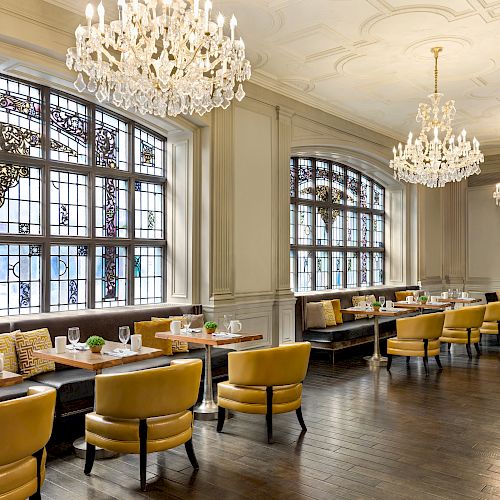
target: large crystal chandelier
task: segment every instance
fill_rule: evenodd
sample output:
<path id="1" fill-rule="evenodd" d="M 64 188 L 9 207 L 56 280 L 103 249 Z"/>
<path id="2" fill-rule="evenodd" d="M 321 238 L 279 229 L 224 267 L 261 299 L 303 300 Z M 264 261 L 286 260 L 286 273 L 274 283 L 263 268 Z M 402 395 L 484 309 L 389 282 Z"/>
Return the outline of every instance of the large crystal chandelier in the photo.
<path id="1" fill-rule="evenodd" d="M 227 108 L 234 96 L 240 101 L 245 95 L 241 82 L 249 79 L 251 72 L 250 63 L 245 57 L 245 46 L 242 39 L 235 39 L 236 19 L 233 14 L 227 30 L 224 16 L 219 12 L 215 22 L 211 18 L 212 1 L 206 0 L 202 10 L 199 5 L 199 0 L 118 0 L 119 19 L 105 24 L 105 10 L 101 2 L 97 7 L 98 21 L 93 25 L 94 9 L 90 3 L 86 9 L 87 24 L 76 29 L 76 47 L 67 50 L 67 67 L 79 73 L 74 85 L 80 93 L 86 89 L 95 95 L 99 102 L 107 100 L 120 107 L 160 116 L 198 113 L 202 115 L 216 107 Z"/>
<path id="2" fill-rule="evenodd" d="M 480 173 L 479 164 L 484 161 L 484 157 L 479 148 L 479 143 L 475 137 L 471 144 L 467 139 L 465 130 L 455 137 L 451 124 L 456 114 L 455 101 L 450 99 L 440 109 L 440 101 L 444 94 L 438 93 L 438 57 L 443 48 L 437 47 L 431 49 L 434 55 L 435 63 L 434 75 L 435 79 L 434 93 L 428 96 L 432 104 L 420 103 L 415 121 L 422 123 L 419 136 L 413 141 L 413 137 L 410 131 L 406 145 L 399 144 L 397 149 L 393 148 L 394 157 L 390 162 L 390 167 L 394 169 L 394 177 L 407 182 L 422 184 L 430 188 L 442 187 L 449 182 L 457 182 L 471 175 Z"/>

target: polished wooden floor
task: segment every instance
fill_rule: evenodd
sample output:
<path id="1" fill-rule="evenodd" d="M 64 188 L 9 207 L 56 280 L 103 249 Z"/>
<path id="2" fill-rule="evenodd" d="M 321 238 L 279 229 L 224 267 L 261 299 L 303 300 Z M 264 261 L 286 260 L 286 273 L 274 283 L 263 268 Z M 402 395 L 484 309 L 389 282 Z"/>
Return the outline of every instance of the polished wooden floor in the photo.
<path id="1" fill-rule="evenodd" d="M 483 345 L 483 357 L 469 361 L 462 346 L 454 347 L 450 357 L 443 348 L 442 359 L 445 371 L 439 373 L 432 359 L 430 377 L 425 378 L 421 362 L 413 359 L 408 370 L 404 358 L 395 358 L 391 376 L 384 369 L 371 372 L 359 358 L 347 359 L 332 366 L 321 355 L 312 360 L 304 389 L 303 410 L 308 432 L 302 435 L 294 413 L 274 417 L 275 444 L 267 445 L 264 417 L 238 414 L 225 423 L 224 434 L 216 434 L 215 423 L 196 423 L 194 445 L 201 469 L 196 473 L 192 471 L 183 448 L 148 456 L 148 492 L 142 493 L 139 488 L 138 456 L 127 455 L 115 459 L 96 461 L 91 477 L 83 475 L 83 461 L 69 454 L 49 460 L 43 492 L 44 499 L 133 499 L 142 498 L 259 499 L 338 498 L 353 499 L 500 498 L 500 350 L 491 338 L 488 345 Z"/>

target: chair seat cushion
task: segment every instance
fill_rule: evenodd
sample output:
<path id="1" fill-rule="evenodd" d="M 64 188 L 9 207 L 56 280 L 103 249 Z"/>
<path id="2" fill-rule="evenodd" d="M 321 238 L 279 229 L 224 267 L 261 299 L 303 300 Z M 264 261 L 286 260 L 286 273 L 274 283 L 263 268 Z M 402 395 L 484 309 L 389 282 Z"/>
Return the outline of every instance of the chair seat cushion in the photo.
<path id="1" fill-rule="evenodd" d="M 250 413 L 265 414 L 267 410 L 267 395 L 265 386 L 240 386 L 231 384 L 228 382 L 222 382 L 218 384 L 218 404 L 223 407 L 228 409 Z M 279 386 L 273 387 L 273 413 L 283 413 L 297 409 L 301 405 L 302 383 L 289 385 Z"/>
<path id="2" fill-rule="evenodd" d="M 490 334 L 497 335 L 498 333 L 498 323 L 499 322 L 496 321 L 492 322 L 484 322 L 480 329 L 480 333 L 483 334 Z"/>
<path id="3" fill-rule="evenodd" d="M 392 338 L 387 340 L 387 353 L 389 354 L 407 356 L 425 356 L 424 343 L 422 340 L 403 339 Z M 428 356 L 434 356 L 439 355 L 440 347 L 440 342 L 438 338 L 434 340 L 430 340 L 428 344 Z"/>
<path id="4" fill-rule="evenodd" d="M 441 342 L 458 343 L 466 344 L 468 342 L 468 338 L 467 329 L 463 328 L 444 328 L 442 334 L 440 338 Z M 479 328 L 473 328 L 471 331 L 471 337 L 470 339 L 471 343 L 479 343 L 480 333 Z"/>
<path id="5" fill-rule="evenodd" d="M 0 387 L 0 402 L 27 396 L 28 388 L 36 386 L 42 386 L 43 384 L 38 383 L 32 380 L 26 380 L 21 383 L 10 386 Z"/>
<path id="6" fill-rule="evenodd" d="M 6 498 L 10 499 L 21 498 L 26 498 L 34 494 L 37 489 L 37 466 L 35 457 L 30 456 L 21 460 L 0 467 L 0 498 Z"/>
<path id="7" fill-rule="evenodd" d="M 139 453 L 140 446 L 139 437 L 139 420 L 133 419 L 119 419 L 107 417 L 92 412 L 86 415 L 86 442 L 120 453 Z M 166 450 L 183 444 L 191 438 L 193 417 L 191 410 L 172 415 L 148 418 L 147 425 L 148 433 L 147 437 L 148 447 L 148 452 L 152 452 Z"/>

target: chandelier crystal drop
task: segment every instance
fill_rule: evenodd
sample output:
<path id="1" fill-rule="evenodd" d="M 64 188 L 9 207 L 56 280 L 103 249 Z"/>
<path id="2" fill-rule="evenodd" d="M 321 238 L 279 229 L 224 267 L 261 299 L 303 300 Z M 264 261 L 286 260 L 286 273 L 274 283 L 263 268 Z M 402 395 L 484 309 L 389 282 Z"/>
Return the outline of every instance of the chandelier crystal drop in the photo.
<path id="1" fill-rule="evenodd" d="M 435 65 L 434 73 L 435 79 L 434 93 L 428 96 L 432 104 L 420 103 L 415 121 L 422 124 L 419 136 L 413 142 L 413 136 L 410 131 L 407 142 L 404 146 L 400 143 L 397 148 L 393 148 L 394 157 L 390 162 L 390 167 L 394 169 L 394 178 L 416 184 L 422 184 L 430 188 L 442 187 L 449 182 L 458 182 L 474 174 L 480 174 L 480 165 L 485 159 L 479 148 L 479 141 L 474 137 L 472 144 L 467 139 L 465 130 L 455 136 L 451 125 L 456 113 L 455 100 L 450 100 L 439 106 L 444 94 L 438 93 L 438 57 L 443 48 L 437 47 L 430 50 L 434 53 Z"/>
<path id="2" fill-rule="evenodd" d="M 66 62 L 69 69 L 74 69 L 78 74 L 75 84 L 76 89 L 82 93 L 85 89 L 94 94 L 99 102 L 110 101 L 118 107 L 163 117 L 197 113 L 201 115 L 217 107 L 227 108 L 234 97 L 240 101 L 245 95 L 241 82 L 249 79 L 251 75 L 250 63 L 245 57 L 245 46 L 243 40 L 234 38 L 237 22 L 233 14 L 227 29 L 224 17 L 220 12 L 214 22 L 212 18 L 212 1 L 206 0 L 202 10 L 198 0 L 118 0 L 119 19 L 105 24 L 105 9 L 101 2 L 97 8 L 97 23 L 93 24 L 94 10 L 92 4 L 87 5 L 86 12 L 87 24 L 76 29 L 76 47 L 68 49 Z"/>

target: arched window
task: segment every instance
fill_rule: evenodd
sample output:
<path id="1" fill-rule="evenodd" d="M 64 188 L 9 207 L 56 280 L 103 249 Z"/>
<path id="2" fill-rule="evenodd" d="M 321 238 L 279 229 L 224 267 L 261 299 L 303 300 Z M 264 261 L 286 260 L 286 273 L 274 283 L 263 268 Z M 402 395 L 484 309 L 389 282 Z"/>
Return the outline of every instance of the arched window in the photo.
<path id="1" fill-rule="evenodd" d="M 46 87 L 0 75 L 0 315 L 108 307 L 165 301 L 165 227 L 166 139 L 142 125 L 88 102 Z"/>
<path id="2" fill-rule="evenodd" d="M 313 158 L 293 157 L 290 163 L 290 199 L 291 288 L 296 292 L 359 287 L 363 286 L 380 285 L 384 283 L 384 188 L 373 180 L 358 171 L 333 161 Z"/>

